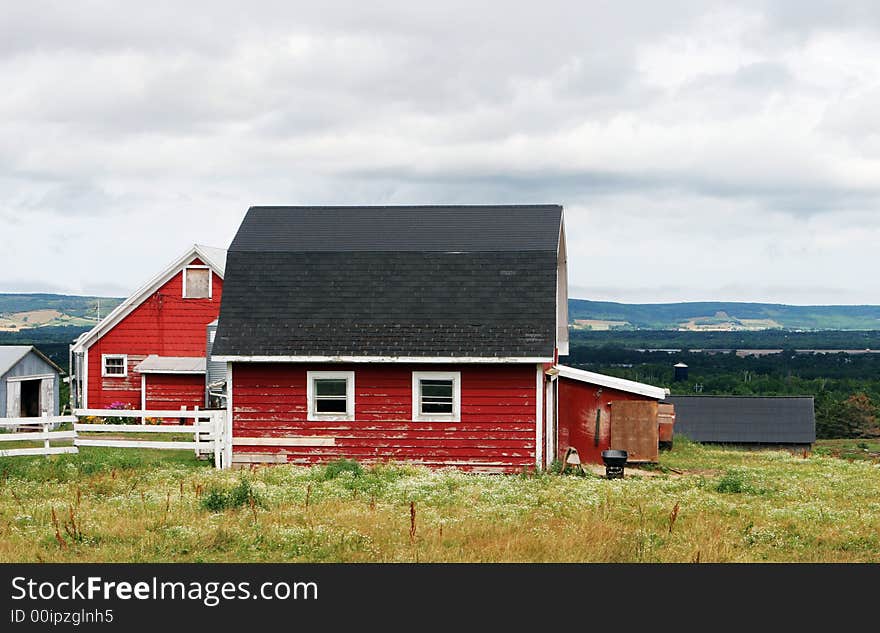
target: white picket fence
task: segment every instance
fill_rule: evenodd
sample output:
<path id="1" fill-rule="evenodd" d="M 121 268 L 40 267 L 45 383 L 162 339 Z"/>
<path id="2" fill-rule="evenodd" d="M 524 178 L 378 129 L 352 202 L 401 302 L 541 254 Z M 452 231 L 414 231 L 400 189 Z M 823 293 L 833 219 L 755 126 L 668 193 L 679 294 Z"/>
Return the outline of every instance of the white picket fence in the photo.
<path id="1" fill-rule="evenodd" d="M 232 461 L 232 443 L 226 439 L 232 436 L 225 410 L 175 410 L 163 411 L 81 409 L 74 411 L 74 415 L 37 418 L 14 418 L 0 419 L 0 427 L 37 427 L 39 431 L 0 433 L 0 442 L 13 441 L 44 441 L 44 446 L 40 447 L 0 450 L 0 456 L 47 455 L 66 453 L 77 453 L 79 447 L 104 447 L 134 449 L 193 450 L 197 456 L 212 455 L 215 468 L 230 468 Z M 98 437 L 102 434 L 185 434 L 193 436 L 191 441 L 168 440 L 149 440 L 137 437 L 125 439 Z M 95 424 L 78 422 L 81 417 L 114 418 L 130 418 L 140 420 L 138 424 Z M 149 425 L 142 422 L 147 418 L 172 419 L 193 419 L 193 424 L 167 424 Z M 51 440 L 73 440 L 73 446 L 50 447 Z M 56 431 L 50 430 L 61 423 L 73 423 L 73 431 Z"/>
<path id="2" fill-rule="evenodd" d="M 24 441 L 42 441 L 44 445 L 39 447 L 0 449 L 0 457 L 47 455 L 70 453 L 77 453 L 79 449 L 75 446 L 51 446 L 51 442 L 55 440 L 75 440 L 77 431 L 58 431 L 53 429 L 64 423 L 75 423 L 78 419 L 74 416 L 45 416 L 43 417 L 0 418 L 0 429 L 11 428 L 13 432 L 0 433 L 0 447 L 3 442 Z M 21 432 L 22 428 L 31 430 Z"/>

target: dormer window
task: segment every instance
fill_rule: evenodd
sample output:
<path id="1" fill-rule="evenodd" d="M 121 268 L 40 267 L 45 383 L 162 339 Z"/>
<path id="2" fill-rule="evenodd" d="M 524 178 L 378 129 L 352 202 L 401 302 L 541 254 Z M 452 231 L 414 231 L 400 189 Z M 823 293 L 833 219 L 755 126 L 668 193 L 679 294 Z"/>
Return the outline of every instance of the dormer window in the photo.
<path id="1" fill-rule="evenodd" d="M 197 299 L 202 298 L 211 298 L 212 294 L 212 276 L 210 268 L 206 266 L 197 266 L 193 265 L 185 268 L 183 272 L 183 298 Z"/>

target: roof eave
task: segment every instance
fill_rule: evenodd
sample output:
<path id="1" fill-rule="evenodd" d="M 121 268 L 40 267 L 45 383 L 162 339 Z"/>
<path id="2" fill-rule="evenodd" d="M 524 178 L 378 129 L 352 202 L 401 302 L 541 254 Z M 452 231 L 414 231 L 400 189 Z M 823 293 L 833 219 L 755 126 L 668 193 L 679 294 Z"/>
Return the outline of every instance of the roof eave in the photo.
<path id="1" fill-rule="evenodd" d="M 556 364 L 555 368 L 559 376 L 620 391 L 641 395 L 663 401 L 670 392 L 666 389 L 638 382 L 588 371 Z"/>
<path id="2" fill-rule="evenodd" d="M 420 356 L 350 356 L 346 355 L 332 356 L 261 355 L 231 355 L 221 354 L 210 357 L 212 362 L 272 363 L 309 363 L 313 362 L 342 363 L 424 363 L 437 364 L 441 363 L 456 364 L 506 364 L 521 363 L 525 364 L 548 363 L 553 361 L 553 357 L 520 357 L 516 356 L 504 357 L 479 357 L 445 356 L 424 357 Z"/>

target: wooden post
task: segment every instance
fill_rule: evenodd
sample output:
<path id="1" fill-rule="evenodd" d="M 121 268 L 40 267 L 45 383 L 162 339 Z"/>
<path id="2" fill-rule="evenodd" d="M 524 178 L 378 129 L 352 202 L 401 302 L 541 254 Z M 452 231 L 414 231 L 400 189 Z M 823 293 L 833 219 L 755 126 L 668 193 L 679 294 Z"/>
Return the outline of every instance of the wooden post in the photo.
<path id="1" fill-rule="evenodd" d="M 228 469 L 232 467 L 233 451 L 233 423 L 231 414 L 226 414 L 224 422 L 224 461 L 223 468 Z"/>
<path id="2" fill-rule="evenodd" d="M 215 411 L 211 413 L 210 421 L 211 423 L 211 431 L 213 444 L 214 462 L 215 469 L 221 469 L 221 442 L 222 432 L 221 425 L 222 419 L 220 413 Z"/>
<path id="3" fill-rule="evenodd" d="M 43 424 L 43 430 L 45 434 L 44 442 L 45 456 L 48 460 L 49 455 L 50 443 L 49 434 L 50 424 L 47 420 Z M 44 416 L 48 418 L 48 415 Z"/>
<path id="4" fill-rule="evenodd" d="M 198 445 L 200 438 L 199 425 L 200 421 L 200 417 L 193 417 L 194 433 L 194 441 L 196 445 L 194 449 L 195 455 L 198 458 L 200 455 L 200 449 Z M 194 412 L 198 412 L 200 406 L 196 405 L 194 408 Z"/>

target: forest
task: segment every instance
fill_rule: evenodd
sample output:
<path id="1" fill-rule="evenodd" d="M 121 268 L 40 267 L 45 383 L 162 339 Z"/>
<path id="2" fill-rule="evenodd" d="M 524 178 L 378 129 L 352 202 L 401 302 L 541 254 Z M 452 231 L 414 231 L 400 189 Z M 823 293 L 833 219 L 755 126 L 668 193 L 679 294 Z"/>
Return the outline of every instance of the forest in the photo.
<path id="1" fill-rule="evenodd" d="M 740 395 L 812 395 L 815 399 L 817 436 L 821 438 L 880 438 L 880 353 L 798 352 L 794 350 L 860 350 L 880 347 L 880 332 L 760 332 L 748 333 L 636 332 L 598 332 L 576 333 L 572 341 L 571 354 L 563 361 L 573 366 L 669 388 L 673 394 Z M 757 356 L 738 356 L 735 349 L 767 349 L 781 347 L 781 352 Z M 673 381 L 673 365 L 679 362 L 688 365 L 688 380 Z M 645 351 L 658 348 L 682 350 L 678 351 Z M 727 351 L 706 353 L 706 349 Z"/>

